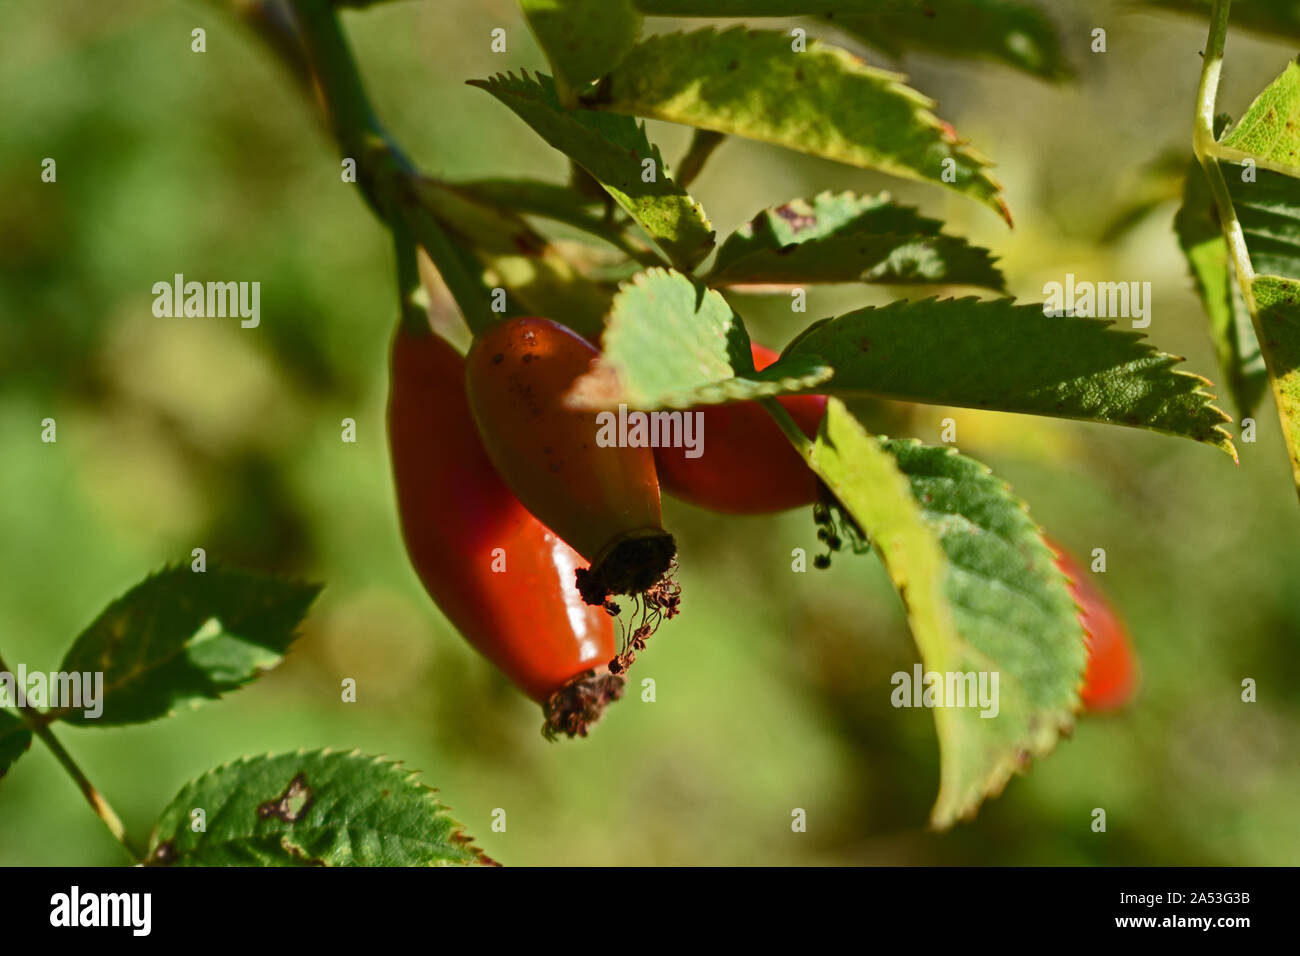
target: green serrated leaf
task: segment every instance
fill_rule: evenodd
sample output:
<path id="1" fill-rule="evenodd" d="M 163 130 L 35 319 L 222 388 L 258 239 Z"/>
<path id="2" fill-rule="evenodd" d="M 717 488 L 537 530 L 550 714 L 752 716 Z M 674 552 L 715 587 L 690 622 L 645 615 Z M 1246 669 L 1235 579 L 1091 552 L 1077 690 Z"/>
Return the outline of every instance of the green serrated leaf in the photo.
<path id="1" fill-rule="evenodd" d="M 763 212 L 736 230 L 720 247 L 708 280 L 710 284 L 879 282 L 897 284 L 961 284 L 1004 290 L 1004 279 L 990 253 L 959 238 L 942 234 L 942 222 L 920 216 L 915 209 L 894 204 L 886 193 L 872 196 L 824 192 L 809 200 L 799 199 Z"/>
<path id="2" fill-rule="evenodd" d="M 1212 192 L 1199 163 L 1193 159 L 1187 167 L 1183 203 L 1175 217 L 1175 230 L 1209 319 L 1210 334 L 1223 377 L 1232 396 L 1240 419 L 1251 416 L 1268 387 L 1267 372 L 1246 305 L 1239 288 L 1227 242 L 1222 233 Z"/>
<path id="3" fill-rule="evenodd" d="M 874 68 L 843 49 L 810 38 L 805 52 L 794 52 L 790 35 L 736 28 L 720 33 L 711 28 L 694 32 L 657 35 L 640 42 L 606 78 L 588 104 L 615 112 L 653 118 L 750 138 L 859 167 L 877 169 L 902 177 L 943 185 L 987 205 L 1011 222 L 998 185 L 988 174 L 989 160 L 964 145 L 952 128 L 929 112 L 934 102 L 904 85 L 899 75 Z"/>
<path id="4" fill-rule="evenodd" d="M 641 28 L 641 17 L 630 0 L 520 0 L 523 11 L 551 66 L 560 100 L 567 106 L 575 106 L 577 92 L 610 70 L 634 44 Z"/>
<path id="5" fill-rule="evenodd" d="M 431 789 L 415 781 L 416 774 L 380 757 L 323 751 L 245 758 L 213 770 L 186 784 L 162 813 L 150 837 L 147 860 L 152 865 L 211 866 L 417 866 L 492 863 L 466 835 Z M 192 825 L 195 810 L 203 810 L 207 828 L 197 833 Z"/>
<path id="6" fill-rule="evenodd" d="M 931 815 L 932 825 L 940 829 L 973 815 L 984 798 L 997 795 L 1029 758 L 1048 754 L 1073 721 L 1085 659 L 1083 633 L 1063 578 L 1022 503 L 982 465 L 945 448 L 929 448 L 912 441 L 881 440 L 867 434 L 839 400 L 831 399 L 809 463 L 874 543 L 903 601 L 926 671 L 946 675 L 984 674 L 998 679 L 997 712 L 975 706 L 940 706 L 933 709 L 941 750 L 941 788 Z"/>
<path id="7" fill-rule="evenodd" d="M 1222 167 L 1236 214 L 1241 227 L 1252 267 L 1257 273 L 1300 278 L 1300 179 L 1260 168 L 1251 169 L 1247 177 L 1245 167 L 1232 163 L 1223 163 Z"/>
<path id="8" fill-rule="evenodd" d="M 935 825 L 970 814 L 984 797 L 998 794 L 1012 773 L 1023 767 L 1025 755 L 1039 757 L 1054 749 L 1059 733 L 1072 725 L 1085 663 L 1084 634 L 1066 584 L 1025 505 L 988 467 L 947 447 L 928 447 L 915 440 L 882 440 L 883 447 L 896 457 L 899 470 L 907 477 L 926 523 L 938 537 L 948 562 L 945 591 L 962 641 L 999 671 L 1000 717 L 983 718 L 969 710 L 958 711 L 940 741 L 951 783 L 935 807 Z"/>
<path id="9" fill-rule="evenodd" d="M 953 57 L 969 57 L 1000 62 L 1043 79 L 1056 81 L 1069 78 L 1073 72 L 1064 54 L 1057 27 L 1041 8 L 1020 0 L 926 0 L 921 4 L 898 5 L 861 14 L 836 16 L 829 22 L 893 57 L 915 49 L 934 51 Z"/>
<path id="10" fill-rule="evenodd" d="M 99 718 L 87 717 L 81 709 L 59 712 L 61 719 L 81 726 L 108 726 L 144 722 L 169 715 L 180 706 L 193 706 L 245 685 L 280 662 L 297 636 L 296 630 L 321 587 L 314 585 L 210 565 L 205 572 L 195 573 L 186 566 L 169 567 L 153 575 L 110 604 L 77 639 L 60 665 L 61 672 L 103 672 L 103 709 Z"/>
<path id="11" fill-rule="evenodd" d="M 1222 137 L 1209 161 L 1220 163 L 1216 172 L 1223 175 L 1253 276 L 1247 276 L 1249 286 L 1245 297 L 1255 319 L 1258 342 L 1265 361 L 1292 468 L 1296 491 L 1300 493 L 1300 402 L 1300 276 L 1300 157 L 1300 66 L 1293 62 L 1252 104 L 1238 126 Z M 1231 247 L 1237 241 L 1235 232 L 1227 237 Z M 1224 161 L 1226 152 L 1228 159 L 1242 159 L 1242 164 Z M 1248 266 L 1238 261 L 1237 268 L 1243 272 Z"/>
<path id="12" fill-rule="evenodd" d="M 1296 5 L 1295 0 L 1238 0 L 1231 7 L 1231 26 L 1233 30 L 1244 29 L 1258 32 L 1271 39 L 1285 39 L 1300 40 L 1300 6 Z M 1181 13 L 1208 16 L 1214 0 L 1146 0 L 1147 4 Z"/>
<path id="13" fill-rule="evenodd" d="M 568 398 L 575 407 L 598 409 L 616 407 L 620 402 L 639 409 L 680 408 L 757 398 L 812 387 L 829 376 L 829 370 L 817 361 L 788 364 L 779 375 L 754 371 L 748 334 L 722 295 L 672 270 L 650 269 L 622 285 L 613 302 L 602 341 L 603 353 L 590 372 L 576 382 Z"/>
<path id="14" fill-rule="evenodd" d="M 1250 285 L 1256 304 L 1260 335 L 1275 379 L 1273 388 L 1297 486 L 1300 490 L 1300 279 L 1258 275 Z"/>
<path id="15" fill-rule="evenodd" d="M 1013 300 L 935 299 L 896 302 L 881 308 L 866 308 L 814 324 L 791 343 L 781 360 L 767 370 L 780 373 L 786 357 L 818 360 L 836 370 L 829 381 L 818 386 L 818 392 L 842 395 L 866 394 L 906 401 L 1049 416 L 1137 427 L 1208 443 L 1237 458 L 1234 446 L 1222 424 L 1230 419 L 1213 404 L 1205 378 L 1173 369 L 1179 358 L 1154 350 L 1138 333 L 1113 329 L 1109 320 L 1045 315 L 1043 305 L 1016 305 Z"/>
<path id="16" fill-rule="evenodd" d="M 4 776 L 10 768 L 30 747 L 32 735 L 20 718 L 4 710 L 0 710 L 0 779 Z"/>
<path id="17" fill-rule="evenodd" d="M 1255 100 L 1241 119 L 1219 142 L 1222 146 L 1248 154 L 1260 161 L 1274 164 L 1292 175 L 1300 175 L 1300 64 L 1293 61 Z"/>
<path id="18" fill-rule="evenodd" d="M 486 90 L 508 106 L 552 146 L 564 153 L 596 179 L 645 231 L 679 269 L 690 270 L 709 253 L 713 246 L 713 230 L 700 204 L 672 180 L 657 147 L 649 143 L 643 125 L 631 118 L 583 110 L 568 110 L 559 103 L 551 78 L 539 74 L 537 80 L 511 74 L 484 81 L 470 81 L 470 85 Z M 643 161 L 653 159 L 654 175 L 650 182 L 643 179 Z"/>

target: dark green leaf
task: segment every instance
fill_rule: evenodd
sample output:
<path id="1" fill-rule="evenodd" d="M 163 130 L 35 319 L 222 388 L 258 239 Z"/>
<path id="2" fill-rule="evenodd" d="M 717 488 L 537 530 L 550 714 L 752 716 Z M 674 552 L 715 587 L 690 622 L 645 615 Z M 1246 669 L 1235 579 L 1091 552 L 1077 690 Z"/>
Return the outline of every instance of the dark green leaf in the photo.
<path id="1" fill-rule="evenodd" d="M 1073 73 L 1063 53 L 1058 29 L 1045 12 L 1033 4 L 1019 0 L 928 0 L 916 5 L 895 5 L 866 13 L 836 16 L 830 22 L 893 57 L 914 49 L 934 51 L 952 57 L 970 57 L 997 61 L 1047 80 L 1064 80 Z"/>
<path id="2" fill-rule="evenodd" d="M 750 138 L 852 165 L 946 186 L 985 204 L 1010 221 L 998 184 L 988 175 L 989 160 L 964 145 L 952 128 L 929 112 L 934 102 L 904 85 L 899 75 L 874 68 L 845 50 L 811 39 L 802 53 L 793 51 L 791 37 L 781 33 L 734 28 L 720 33 L 712 29 L 654 36 L 637 45 L 599 87 L 589 105 L 616 112 L 658 119 Z"/>
<path id="3" fill-rule="evenodd" d="M 893 204 L 887 194 L 860 196 L 850 192 L 835 194 L 825 192 L 809 200 L 796 200 L 765 211 L 741 227 L 722 244 L 708 278 L 709 284 L 853 282 L 857 281 L 908 284 L 964 284 L 1003 290 L 1004 280 L 986 249 L 969 245 L 965 240 L 942 234 L 942 222 L 917 215 L 915 209 Z"/>
<path id="4" fill-rule="evenodd" d="M 1219 164 L 1212 171 L 1224 176 L 1232 209 L 1221 211 L 1237 218 L 1249 263 L 1236 262 L 1238 271 L 1255 273 L 1246 277 L 1245 301 L 1255 319 L 1258 341 L 1264 357 L 1291 462 L 1295 487 L 1300 494 L 1300 225 L 1300 107 L 1300 65 L 1293 61 L 1252 103 L 1242 120 L 1210 149 L 1205 161 Z M 1239 239 L 1235 229 L 1225 236 L 1235 253 Z M 1241 165 L 1223 160 L 1242 160 Z"/>
<path id="5" fill-rule="evenodd" d="M 1155 350 L 1136 332 L 1114 330 L 1108 320 L 1045 315 L 1043 305 L 1016 305 L 1012 300 L 980 301 L 972 298 L 941 300 L 932 298 L 916 302 L 896 302 L 882 308 L 866 308 L 814 324 L 791 343 L 782 359 L 766 371 L 779 374 L 787 357 L 824 363 L 835 370 L 833 377 L 816 390 L 839 395 L 867 394 L 899 400 L 1031 414 L 1132 426 L 1206 442 L 1235 457 L 1235 449 L 1222 423 L 1230 419 L 1212 404 L 1205 378 L 1173 369 L 1179 358 Z"/>
<path id="6" fill-rule="evenodd" d="M 657 147 L 648 142 L 643 124 L 631 118 L 583 110 L 569 110 L 559 104 L 551 78 L 539 74 L 537 81 L 512 74 L 470 83 L 491 93 L 515 112 L 552 146 L 562 152 L 591 174 L 664 251 L 674 265 L 688 271 L 709 253 L 713 246 L 713 231 L 700 205 L 671 178 Z M 653 178 L 646 182 L 643 162 L 653 160 Z"/>
<path id="7" fill-rule="evenodd" d="M 435 791 L 414 781 L 416 774 L 380 757 L 325 751 L 246 758 L 210 771 L 185 786 L 161 814 L 150 839 L 147 862 L 156 865 L 209 866 L 418 866 L 490 863 L 436 797 Z M 206 830 L 194 831 L 194 810 L 203 810 Z"/>
<path id="8" fill-rule="evenodd" d="M 10 768 L 30 747 L 32 735 L 20 718 L 4 710 L 0 710 L 0 779 L 4 776 Z"/>
<path id="9" fill-rule="evenodd" d="M 1249 417 L 1268 388 L 1267 372 L 1246 304 L 1239 289 L 1227 242 L 1222 233 L 1212 192 L 1199 163 L 1193 159 L 1187 167 L 1183 204 L 1175 218 L 1175 230 L 1209 319 L 1210 333 L 1223 378 L 1232 396 L 1240 418 Z"/>
<path id="10" fill-rule="evenodd" d="M 1245 168 L 1234 163 L 1223 163 L 1222 167 L 1234 208 L 1241 226 L 1252 266 L 1257 273 L 1300 278 L 1300 179 L 1259 168 L 1250 171 L 1250 179 L 1244 178 Z"/>
<path id="11" fill-rule="evenodd" d="M 185 565 L 159 571 L 110 604 L 78 638 L 59 667 L 64 672 L 103 672 L 103 713 L 97 718 L 86 717 L 81 709 L 59 713 L 66 722 L 87 726 L 106 726 L 144 722 L 168 715 L 179 707 L 194 705 L 240 687 L 277 665 L 287 652 L 320 586 L 212 566 L 204 572 L 193 572 Z"/>

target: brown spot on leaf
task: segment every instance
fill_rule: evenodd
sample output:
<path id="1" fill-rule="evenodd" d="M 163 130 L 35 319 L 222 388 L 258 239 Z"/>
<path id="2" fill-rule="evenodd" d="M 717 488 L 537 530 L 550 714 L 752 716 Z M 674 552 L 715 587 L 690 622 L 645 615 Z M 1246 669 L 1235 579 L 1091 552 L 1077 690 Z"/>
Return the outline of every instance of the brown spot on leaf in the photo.
<path id="1" fill-rule="evenodd" d="M 815 226 L 817 222 L 816 218 L 797 209 L 790 203 L 776 208 L 775 213 L 792 226 L 798 232 Z"/>
<path id="2" fill-rule="evenodd" d="M 314 793 L 307 784 L 305 774 L 300 772 L 291 781 L 282 794 L 259 805 L 257 811 L 259 819 L 277 818 L 287 823 L 293 823 L 303 818 L 313 803 Z"/>

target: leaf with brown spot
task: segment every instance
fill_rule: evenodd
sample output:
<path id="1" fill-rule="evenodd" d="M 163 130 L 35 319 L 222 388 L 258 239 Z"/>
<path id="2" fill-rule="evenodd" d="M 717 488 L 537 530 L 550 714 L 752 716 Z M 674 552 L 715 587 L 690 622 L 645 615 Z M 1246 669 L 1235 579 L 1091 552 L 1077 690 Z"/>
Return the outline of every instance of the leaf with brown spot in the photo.
<path id="1" fill-rule="evenodd" d="M 185 785 L 160 816 L 151 836 L 146 860 L 155 865 L 204 866 L 409 866 L 490 864 L 430 788 L 415 781 L 416 773 L 379 757 L 326 750 L 246 758 L 214 769 Z M 207 831 L 195 832 L 190 825 L 196 807 L 205 810 Z"/>

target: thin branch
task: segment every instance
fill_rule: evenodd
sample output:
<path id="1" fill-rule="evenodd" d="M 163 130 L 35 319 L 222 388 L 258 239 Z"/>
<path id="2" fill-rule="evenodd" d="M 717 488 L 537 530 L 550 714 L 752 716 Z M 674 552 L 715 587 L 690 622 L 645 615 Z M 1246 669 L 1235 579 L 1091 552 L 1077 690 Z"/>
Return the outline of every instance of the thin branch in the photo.
<path id="1" fill-rule="evenodd" d="M 1193 142 L 1196 156 L 1206 175 L 1218 208 L 1221 227 L 1233 258 L 1238 281 L 1252 316 L 1257 312 L 1252 285 L 1255 274 L 1245 242 L 1244 234 L 1231 199 L 1222 169 L 1215 154 L 1217 145 L 1214 134 L 1217 94 L 1223 63 L 1231 0 L 1215 0 L 1213 8 L 1198 90 Z"/>
<path id="2" fill-rule="evenodd" d="M 400 322 L 405 331 L 419 335 L 427 335 L 432 333 L 427 312 L 416 300 L 415 296 L 421 285 L 416 247 L 403 220 L 399 218 L 393 222 L 392 227 L 396 264 L 397 286 L 399 300 Z"/>
<path id="3" fill-rule="evenodd" d="M 123 823 L 111 806 L 89 780 L 71 756 L 54 735 L 39 712 L 34 718 L 29 708 L 20 705 L 18 715 L 33 734 L 43 741 L 76 784 L 92 809 L 130 856 L 137 862 L 143 860 L 143 854 L 130 838 Z M 13 673 L 1 657 L 0 672 Z"/>
<path id="4" fill-rule="evenodd" d="M 811 464 L 813 448 L 813 443 L 804 433 L 786 409 L 776 398 L 771 397 L 759 398 L 759 403 L 765 408 L 797 451 L 805 461 Z"/>
<path id="5" fill-rule="evenodd" d="M 1194 150 L 1211 188 L 1218 211 L 1221 229 L 1229 250 L 1238 282 L 1247 306 L 1265 364 L 1288 451 L 1298 494 L 1300 490 L 1300 446 L 1296 430 L 1286 417 L 1289 404 L 1282 380 L 1288 369 L 1279 367 L 1270 338 L 1262 327 L 1254 289 L 1255 273 L 1241 224 L 1236 212 L 1220 161 L 1225 149 L 1216 142 L 1213 128 L 1219 82 L 1223 63 L 1231 0 L 1214 0 L 1198 92 L 1194 134 Z"/>
<path id="6" fill-rule="evenodd" d="M 332 0 L 292 0 L 300 37 L 343 157 L 356 161 L 359 184 L 372 211 L 391 229 L 399 216 L 415 241 L 425 249 L 443 277 L 471 330 L 477 332 L 493 321 L 489 293 L 482 280 L 480 268 L 470 255 L 457 247 L 441 225 L 420 202 L 415 186 L 421 173 L 381 125 L 367 95 L 360 74 L 344 36 Z"/>

